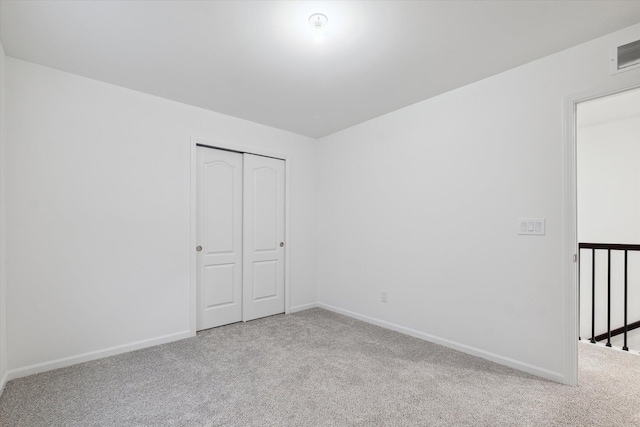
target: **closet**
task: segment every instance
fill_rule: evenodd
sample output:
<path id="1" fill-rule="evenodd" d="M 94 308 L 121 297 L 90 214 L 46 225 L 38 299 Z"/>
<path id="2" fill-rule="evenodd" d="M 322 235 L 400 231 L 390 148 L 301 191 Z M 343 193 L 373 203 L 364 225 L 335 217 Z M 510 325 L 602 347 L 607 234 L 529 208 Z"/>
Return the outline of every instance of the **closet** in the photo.
<path id="1" fill-rule="evenodd" d="M 284 312 L 285 230 L 285 160 L 200 146 L 196 146 L 196 159 L 197 163 L 196 180 L 196 266 L 197 312 L 196 329 L 201 330 L 236 322 L 250 320 Z"/>

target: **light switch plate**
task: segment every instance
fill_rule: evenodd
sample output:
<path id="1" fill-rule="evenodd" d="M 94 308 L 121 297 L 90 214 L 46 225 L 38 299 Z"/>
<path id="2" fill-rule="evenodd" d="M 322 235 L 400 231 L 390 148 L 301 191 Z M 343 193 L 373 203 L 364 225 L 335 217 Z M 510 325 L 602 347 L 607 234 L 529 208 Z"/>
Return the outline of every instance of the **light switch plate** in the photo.
<path id="1" fill-rule="evenodd" d="M 519 218 L 518 221 L 518 234 L 523 235 L 545 235 L 546 231 L 546 226 L 544 218 Z"/>

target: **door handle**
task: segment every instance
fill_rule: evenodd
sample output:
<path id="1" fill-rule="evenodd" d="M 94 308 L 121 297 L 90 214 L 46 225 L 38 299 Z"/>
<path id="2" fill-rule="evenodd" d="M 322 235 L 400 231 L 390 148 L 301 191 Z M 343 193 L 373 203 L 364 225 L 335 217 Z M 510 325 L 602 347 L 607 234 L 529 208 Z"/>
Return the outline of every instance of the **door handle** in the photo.
<path id="1" fill-rule="evenodd" d="M 196 247 L 196 251 L 200 252 L 201 250 L 202 252 L 202 245 L 201 247 L 200 245 Z"/>
<path id="2" fill-rule="evenodd" d="M 279 246 L 282 247 L 284 247 L 284 242 L 280 242 Z"/>

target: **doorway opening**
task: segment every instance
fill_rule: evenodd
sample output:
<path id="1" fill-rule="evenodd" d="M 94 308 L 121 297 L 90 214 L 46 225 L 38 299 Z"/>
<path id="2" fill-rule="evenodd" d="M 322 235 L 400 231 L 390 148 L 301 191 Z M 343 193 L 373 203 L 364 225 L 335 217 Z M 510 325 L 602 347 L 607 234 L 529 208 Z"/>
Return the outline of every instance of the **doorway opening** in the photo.
<path id="1" fill-rule="evenodd" d="M 578 338 L 581 342 L 626 351 L 640 352 L 640 88 L 635 87 L 594 95 L 574 103 L 575 159 L 575 229 L 577 261 L 577 320 Z"/>
<path id="2" fill-rule="evenodd" d="M 637 89 L 640 89 L 640 79 L 633 79 L 614 83 L 567 96 L 565 100 L 564 128 L 563 209 L 563 222 L 562 226 L 563 242 L 564 302 L 563 341 L 565 346 L 563 350 L 564 357 L 563 382 L 568 385 L 578 386 L 578 356 L 580 331 L 579 288 L 578 208 L 577 167 L 577 112 L 579 104 Z"/>
<path id="3" fill-rule="evenodd" d="M 577 152 L 577 213 L 579 253 L 580 338 L 586 338 L 592 343 L 602 343 L 607 346 L 640 351 L 640 89 L 635 89 L 577 104 L 576 120 Z"/>

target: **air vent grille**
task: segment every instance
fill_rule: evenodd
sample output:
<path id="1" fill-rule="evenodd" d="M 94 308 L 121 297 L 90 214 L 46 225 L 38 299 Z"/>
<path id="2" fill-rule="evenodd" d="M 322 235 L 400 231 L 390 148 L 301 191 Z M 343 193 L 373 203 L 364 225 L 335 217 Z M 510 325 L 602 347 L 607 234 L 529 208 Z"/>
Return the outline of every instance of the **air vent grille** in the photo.
<path id="1" fill-rule="evenodd" d="M 635 66 L 640 65 L 640 40 L 620 46 L 617 49 L 617 69 L 622 70 L 626 68 Z"/>
<path id="2" fill-rule="evenodd" d="M 611 75 L 635 69 L 640 68 L 640 40 L 629 42 L 611 49 L 610 66 Z"/>

